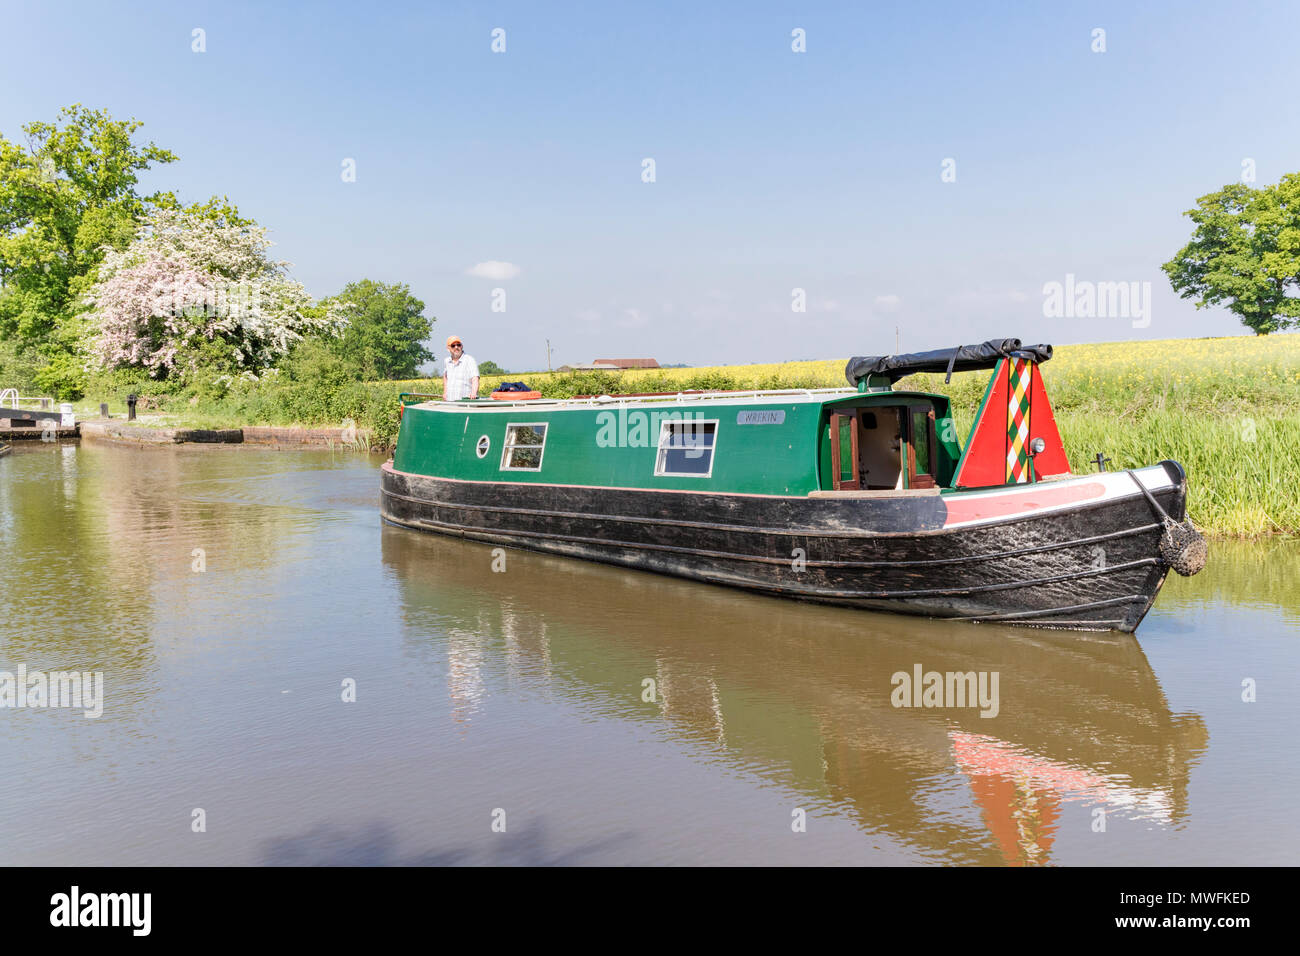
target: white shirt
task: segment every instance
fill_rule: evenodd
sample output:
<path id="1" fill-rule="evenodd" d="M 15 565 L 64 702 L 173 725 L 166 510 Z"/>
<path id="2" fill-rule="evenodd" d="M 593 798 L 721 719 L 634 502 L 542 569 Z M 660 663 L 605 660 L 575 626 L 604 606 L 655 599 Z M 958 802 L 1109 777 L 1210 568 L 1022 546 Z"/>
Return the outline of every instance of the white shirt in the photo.
<path id="1" fill-rule="evenodd" d="M 444 359 L 444 374 L 446 382 L 444 400 L 453 401 L 461 398 L 478 397 L 471 392 L 472 380 L 479 377 L 479 370 L 477 364 L 471 355 L 463 353 L 459 361 L 453 361 L 450 354 Z"/>

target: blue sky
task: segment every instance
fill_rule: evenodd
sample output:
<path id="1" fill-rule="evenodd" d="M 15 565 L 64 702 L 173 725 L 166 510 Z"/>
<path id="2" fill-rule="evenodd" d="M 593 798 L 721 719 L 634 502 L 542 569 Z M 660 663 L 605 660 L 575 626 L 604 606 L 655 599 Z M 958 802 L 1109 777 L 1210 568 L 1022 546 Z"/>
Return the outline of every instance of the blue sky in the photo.
<path id="1" fill-rule="evenodd" d="M 1259 185 L 1300 169 L 1299 4 L 877 4 L 661 3 L 175 4 L 5 4 L 0 39 L 0 133 L 17 140 L 21 125 L 76 101 L 144 122 L 140 135 L 177 152 L 181 161 L 149 172 L 144 187 L 174 189 L 187 201 L 224 193 L 269 230 L 295 275 L 319 296 L 363 277 L 408 283 L 436 318 L 436 352 L 452 331 L 466 338 L 469 353 L 514 369 L 545 367 L 548 337 L 556 364 L 628 355 L 698 365 L 892 352 L 896 327 L 904 351 L 1007 336 L 1058 343 L 1245 333 L 1234 316 L 1177 299 L 1159 267 L 1188 240 L 1194 199 L 1241 177 L 1243 160 L 1253 160 Z M 1150 282 L 1149 316 L 1044 317 L 1044 285 L 1075 282 Z M 518 272 L 505 280 L 468 274 L 480 262 L 509 262 Z M 493 29 L 505 29 L 506 52 L 491 51 Z M 791 51 L 794 29 L 806 31 L 806 53 Z M 205 30 L 206 53 L 192 52 L 194 28 Z M 655 182 L 642 182 L 643 159 L 655 160 Z M 793 312 L 794 289 L 805 289 L 806 312 Z M 343 182 L 343 160 L 355 160 L 356 182 Z M 1093 52 L 1095 28 L 1105 29 L 1105 53 Z M 496 288 L 505 289 L 505 312 L 491 310 Z M 942 180 L 945 159 L 954 160 L 955 182 Z"/>

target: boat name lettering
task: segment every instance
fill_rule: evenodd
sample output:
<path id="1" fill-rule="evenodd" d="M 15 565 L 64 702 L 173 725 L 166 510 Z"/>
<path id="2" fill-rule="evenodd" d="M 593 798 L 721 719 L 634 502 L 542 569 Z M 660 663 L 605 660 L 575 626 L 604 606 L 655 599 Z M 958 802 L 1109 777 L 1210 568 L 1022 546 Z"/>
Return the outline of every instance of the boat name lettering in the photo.
<path id="1" fill-rule="evenodd" d="M 737 416 L 737 424 L 744 425 L 783 424 L 785 420 L 785 410 L 749 410 L 739 412 Z"/>

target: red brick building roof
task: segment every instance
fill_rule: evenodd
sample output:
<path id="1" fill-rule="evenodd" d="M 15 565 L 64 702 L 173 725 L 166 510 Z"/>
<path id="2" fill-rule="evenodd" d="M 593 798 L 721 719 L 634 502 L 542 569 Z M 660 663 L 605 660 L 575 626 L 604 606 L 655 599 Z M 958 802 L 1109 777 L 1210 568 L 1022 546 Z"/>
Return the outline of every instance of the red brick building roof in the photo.
<path id="1" fill-rule="evenodd" d="M 660 367 L 656 359 L 648 358 L 624 358 L 622 359 L 595 359 L 593 364 L 600 365 L 611 365 L 621 369 L 638 368 L 656 369 Z"/>

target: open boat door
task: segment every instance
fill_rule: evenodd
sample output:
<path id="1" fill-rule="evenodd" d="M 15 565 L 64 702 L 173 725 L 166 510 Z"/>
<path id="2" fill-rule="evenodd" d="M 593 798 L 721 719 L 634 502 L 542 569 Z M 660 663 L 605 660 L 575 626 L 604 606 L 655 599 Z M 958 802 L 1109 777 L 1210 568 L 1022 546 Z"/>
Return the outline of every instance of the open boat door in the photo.
<path id="1" fill-rule="evenodd" d="M 921 372 L 951 375 L 960 371 L 993 370 L 969 438 L 954 472 L 950 487 L 966 489 L 1027 483 L 1070 474 L 1069 463 L 1037 365 L 1053 357 L 1051 344 L 1025 345 L 1018 339 L 1010 338 L 948 349 L 909 354 L 850 358 L 845 377 L 860 391 L 889 390 L 900 377 Z M 908 423 L 912 461 L 907 469 L 923 486 L 924 423 L 917 419 Z"/>

